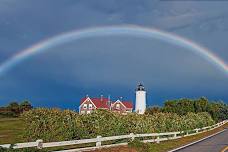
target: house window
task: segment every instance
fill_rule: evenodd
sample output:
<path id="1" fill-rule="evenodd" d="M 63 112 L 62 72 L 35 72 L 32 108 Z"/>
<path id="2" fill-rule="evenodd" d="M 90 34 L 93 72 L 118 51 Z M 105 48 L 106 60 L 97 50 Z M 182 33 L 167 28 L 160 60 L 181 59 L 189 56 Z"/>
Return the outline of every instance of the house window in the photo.
<path id="1" fill-rule="evenodd" d="M 87 114 L 90 114 L 91 112 L 92 111 L 87 111 Z"/>
<path id="2" fill-rule="evenodd" d="M 118 104 L 120 103 L 116 104 L 116 109 L 120 109 L 120 104 Z"/>
<path id="3" fill-rule="evenodd" d="M 83 107 L 85 109 L 87 109 L 87 104 L 84 104 Z"/>
<path id="4" fill-rule="evenodd" d="M 85 111 L 81 111 L 81 114 L 85 114 Z"/>
<path id="5" fill-rule="evenodd" d="M 89 104 L 89 109 L 92 109 L 92 104 Z"/>

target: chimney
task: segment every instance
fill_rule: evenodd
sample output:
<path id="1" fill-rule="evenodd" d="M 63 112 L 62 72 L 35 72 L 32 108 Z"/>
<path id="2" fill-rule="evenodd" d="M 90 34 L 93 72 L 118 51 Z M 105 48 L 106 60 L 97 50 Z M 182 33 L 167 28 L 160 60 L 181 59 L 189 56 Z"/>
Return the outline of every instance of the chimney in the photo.
<path id="1" fill-rule="evenodd" d="M 103 95 L 101 95 L 101 101 L 103 101 Z"/>
<path id="2" fill-rule="evenodd" d="M 111 109 L 111 99 L 109 98 L 111 98 L 109 94 L 108 97 L 108 103 L 107 103 L 110 109 Z"/>
<path id="3" fill-rule="evenodd" d="M 109 98 L 111 98 L 109 94 L 108 96 L 108 100 L 110 103 L 111 99 Z"/>

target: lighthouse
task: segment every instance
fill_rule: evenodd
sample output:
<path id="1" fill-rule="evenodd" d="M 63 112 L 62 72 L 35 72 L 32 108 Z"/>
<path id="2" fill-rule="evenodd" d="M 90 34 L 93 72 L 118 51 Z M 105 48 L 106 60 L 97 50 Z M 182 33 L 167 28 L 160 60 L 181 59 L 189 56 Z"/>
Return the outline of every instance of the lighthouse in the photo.
<path id="1" fill-rule="evenodd" d="M 135 108 L 135 112 L 139 114 L 144 114 L 144 113 L 146 109 L 146 92 L 144 87 L 141 83 L 137 86 L 136 91 L 136 101 Z"/>

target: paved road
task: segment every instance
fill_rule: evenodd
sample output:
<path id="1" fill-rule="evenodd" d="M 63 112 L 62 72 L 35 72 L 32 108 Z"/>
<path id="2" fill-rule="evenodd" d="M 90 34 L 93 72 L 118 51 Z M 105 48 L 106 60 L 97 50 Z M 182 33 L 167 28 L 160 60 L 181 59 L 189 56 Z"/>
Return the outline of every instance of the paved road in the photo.
<path id="1" fill-rule="evenodd" d="M 225 130 L 225 131 L 212 137 L 195 144 L 190 146 L 183 149 L 181 149 L 175 152 L 219 152 L 227 146 L 228 146 L 228 129 Z"/>

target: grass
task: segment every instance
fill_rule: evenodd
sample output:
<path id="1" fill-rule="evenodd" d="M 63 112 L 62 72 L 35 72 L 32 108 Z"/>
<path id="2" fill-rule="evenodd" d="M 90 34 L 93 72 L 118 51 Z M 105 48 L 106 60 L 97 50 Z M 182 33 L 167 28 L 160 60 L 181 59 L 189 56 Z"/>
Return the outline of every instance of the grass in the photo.
<path id="1" fill-rule="evenodd" d="M 21 119 L 17 118 L 0 118 L 0 144 L 7 144 L 12 143 L 10 144 L 16 143 L 23 142 L 22 134 L 24 129 L 23 121 Z"/>

